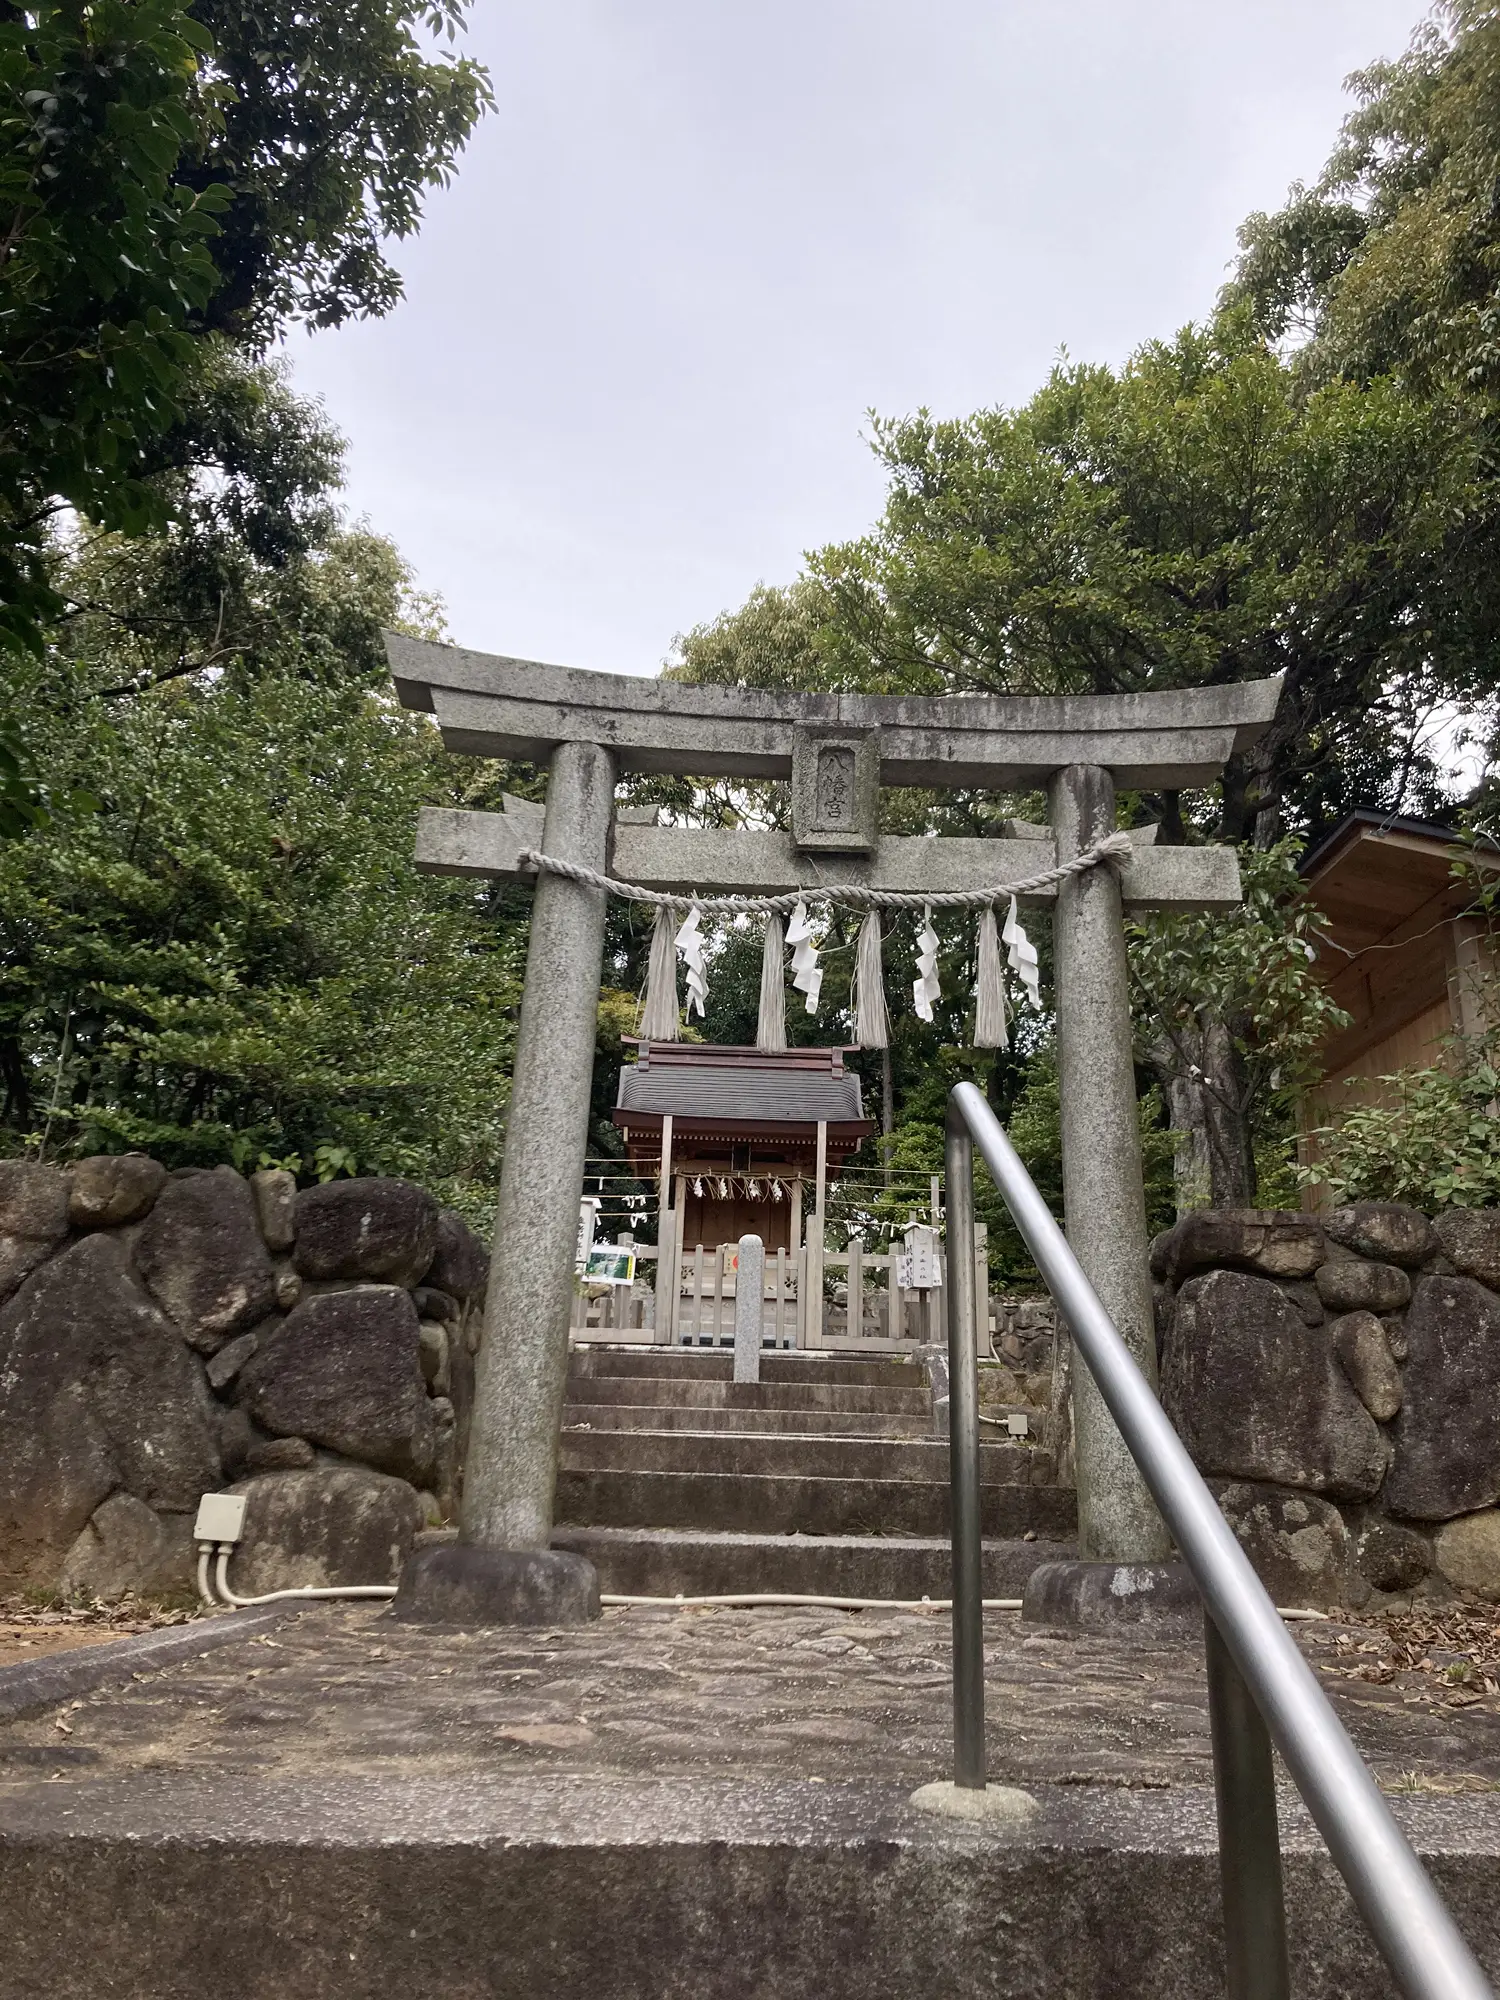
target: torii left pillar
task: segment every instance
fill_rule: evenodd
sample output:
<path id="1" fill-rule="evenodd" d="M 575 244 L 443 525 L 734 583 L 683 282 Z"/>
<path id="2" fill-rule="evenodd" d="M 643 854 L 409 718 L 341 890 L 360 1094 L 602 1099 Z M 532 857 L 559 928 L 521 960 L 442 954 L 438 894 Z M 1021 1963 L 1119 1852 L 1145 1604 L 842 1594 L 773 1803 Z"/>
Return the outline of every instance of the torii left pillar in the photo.
<path id="1" fill-rule="evenodd" d="M 554 874 L 541 874 L 536 883 L 481 1351 L 478 1356 L 459 1545 L 421 1551 L 406 1565 L 394 1613 L 437 1621 L 557 1625 L 599 1615 L 597 1574 L 583 1557 L 549 1548 L 566 1376 L 579 1195 L 584 1173 L 607 894 Z M 594 743 L 564 742 L 551 757 L 543 840 L 545 852 L 602 871 L 606 868 L 617 767 L 612 752 Z"/>

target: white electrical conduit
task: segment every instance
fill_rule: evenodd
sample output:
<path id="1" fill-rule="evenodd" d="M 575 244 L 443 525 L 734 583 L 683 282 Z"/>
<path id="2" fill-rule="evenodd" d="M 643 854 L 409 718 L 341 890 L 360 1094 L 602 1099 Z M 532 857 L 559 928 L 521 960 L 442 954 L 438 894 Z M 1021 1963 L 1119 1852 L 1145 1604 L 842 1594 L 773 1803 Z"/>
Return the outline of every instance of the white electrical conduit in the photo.
<path id="1" fill-rule="evenodd" d="M 951 1610 L 951 1599 L 894 1600 L 781 1593 L 748 1593 L 693 1596 L 656 1596 L 601 1593 L 602 1607 L 748 1608 L 774 1606 L 853 1610 L 940 1612 Z M 238 1608 L 278 1601 L 350 1598 L 392 1598 L 396 1593 L 394 1586 L 351 1586 L 343 1588 L 298 1587 L 250 1598 L 237 1597 L 227 1582 L 227 1564 L 232 1547 L 223 1544 L 218 1549 L 217 1578 L 220 1596 L 216 1598 L 209 1582 L 209 1562 L 213 1545 L 199 1544 L 198 1589 L 204 1602 L 217 1608 L 223 1603 Z M 1328 1613 L 1308 1608 L 1277 1607 L 1287 1621 L 1328 1621 Z M 983 1599 L 984 1610 L 1020 1611 L 1022 1599 Z"/>
<path id="2" fill-rule="evenodd" d="M 198 1574 L 200 1592 L 210 1604 L 220 1602 L 236 1609 L 289 1600 L 370 1599 L 392 1599 L 397 1592 L 394 1586 L 295 1587 L 251 1597 L 242 1597 L 235 1594 L 228 1581 L 227 1568 L 233 1544 L 218 1544 L 216 1571 L 216 1579 L 219 1596 L 217 1601 L 208 1587 L 209 1545 L 200 1544 Z"/>

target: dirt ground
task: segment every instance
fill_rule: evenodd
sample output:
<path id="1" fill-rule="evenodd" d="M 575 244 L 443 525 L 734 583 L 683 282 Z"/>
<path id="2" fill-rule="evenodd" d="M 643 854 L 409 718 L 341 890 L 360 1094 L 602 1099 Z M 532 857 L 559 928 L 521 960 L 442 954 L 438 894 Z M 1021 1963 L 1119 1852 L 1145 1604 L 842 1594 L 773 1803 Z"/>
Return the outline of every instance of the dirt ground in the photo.
<path id="1" fill-rule="evenodd" d="M 17 1597 L 0 1597 L 0 1667 L 32 1660 L 50 1654 L 102 1643 L 166 1626 L 188 1623 L 200 1613 L 182 1606 L 147 1603 L 129 1597 L 111 1604 L 76 1605 L 35 1603 Z"/>

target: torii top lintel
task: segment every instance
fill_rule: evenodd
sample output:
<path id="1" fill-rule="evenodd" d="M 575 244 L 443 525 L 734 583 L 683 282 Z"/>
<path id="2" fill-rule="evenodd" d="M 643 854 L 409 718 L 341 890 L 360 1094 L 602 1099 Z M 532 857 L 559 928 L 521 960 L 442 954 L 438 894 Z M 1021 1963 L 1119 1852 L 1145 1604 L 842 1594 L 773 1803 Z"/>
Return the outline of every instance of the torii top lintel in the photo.
<path id="1" fill-rule="evenodd" d="M 1275 715 L 1280 678 L 1209 688 L 1112 696 L 888 697 L 760 691 L 589 671 L 490 655 L 388 632 L 386 649 L 399 697 L 406 707 L 434 715 L 447 747 L 457 753 L 545 762 L 560 742 L 588 740 L 612 748 L 623 771 L 748 778 L 785 778 L 791 773 L 794 738 L 806 729 L 878 732 L 880 779 L 885 784 L 1029 791 L 1067 765 L 1102 765 L 1124 789 L 1190 788 L 1213 782 L 1233 753 L 1251 746 Z"/>

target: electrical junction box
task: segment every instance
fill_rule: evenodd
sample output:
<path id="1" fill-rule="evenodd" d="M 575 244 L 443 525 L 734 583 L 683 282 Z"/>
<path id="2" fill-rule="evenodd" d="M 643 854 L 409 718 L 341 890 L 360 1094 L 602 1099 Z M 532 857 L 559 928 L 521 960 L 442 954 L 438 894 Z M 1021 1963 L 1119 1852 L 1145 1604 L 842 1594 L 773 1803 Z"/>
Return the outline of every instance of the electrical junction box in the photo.
<path id="1" fill-rule="evenodd" d="M 904 1248 L 897 1256 L 897 1283 L 902 1289 L 927 1291 L 942 1288 L 941 1248 L 938 1229 L 931 1225 L 912 1224 L 904 1234 Z"/>
<path id="2" fill-rule="evenodd" d="M 247 1495 L 222 1492 L 201 1495 L 193 1536 L 197 1542 L 237 1543 L 242 1534 Z"/>

